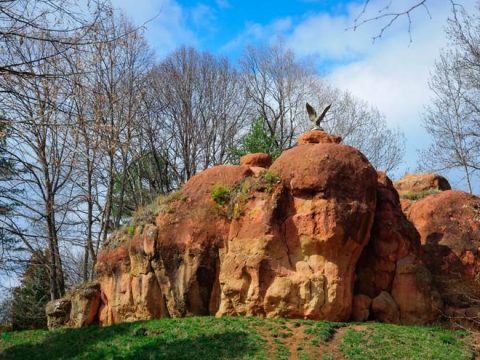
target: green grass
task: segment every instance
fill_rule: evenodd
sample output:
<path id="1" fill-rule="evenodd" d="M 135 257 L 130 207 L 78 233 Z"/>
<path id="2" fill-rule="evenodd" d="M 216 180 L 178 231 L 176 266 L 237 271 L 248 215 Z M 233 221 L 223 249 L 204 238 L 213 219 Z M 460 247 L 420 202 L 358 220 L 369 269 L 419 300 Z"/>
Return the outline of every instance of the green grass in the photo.
<path id="1" fill-rule="evenodd" d="M 0 359 L 194 359 L 288 359 L 294 350 L 299 359 L 333 359 L 333 339 L 337 340 L 338 348 L 347 359 L 450 359 L 472 359 L 472 352 L 462 332 L 424 327 L 410 327 L 368 323 L 360 329 L 353 329 L 351 324 L 335 323 L 307 320 L 263 319 L 251 317 L 188 317 L 181 319 L 166 319 L 128 323 L 101 328 L 95 326 L 79 329 L 61 329 L 53 331 L 40 330 L 3 333 L 0 337 Z M 338 339 L 337 333 L 341 329 L 345 337 Z"/>
<path id="2" fill-rule="evenodd" d="M 341 350 L 347 359 L 364 360 L 379 359 L 392 359 L 453 360 L 472 359 L 472 351 L 463 338 L 467 334 L 463 332 L 430 327 L 406 326 L 401 326 L 386 324 L 371 324 L 366 329 L 361 331 L 352 329 L 348 330 L 343 338 L 341 345 Z"/>

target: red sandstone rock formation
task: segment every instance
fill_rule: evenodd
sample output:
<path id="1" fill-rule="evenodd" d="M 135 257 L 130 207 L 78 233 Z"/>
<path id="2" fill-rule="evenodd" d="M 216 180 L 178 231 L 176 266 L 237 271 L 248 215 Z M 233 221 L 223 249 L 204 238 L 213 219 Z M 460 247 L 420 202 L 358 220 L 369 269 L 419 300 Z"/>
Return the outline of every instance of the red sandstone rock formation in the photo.
<path id="1" fill-rule="evenodd" d="M 480 289 L 478 282 L 480 271 L 480 198 L 464 192 L 452 190 L 429 196 L 412 204 L 408 212 L 409 218 L 419 231 L 423 250 L 423 260 L 433 275 L 438 288 L 446 305 L 445 314 L 454 318 L 454 322 L 459 322 L 463 325 L 472 325 L 478 328 L 478 318 L 471 315 L 478 313 L 478 303 L 480 299 Z"/>
<path id="2" fill-rule="evenodd" d="M 100 297 L 100 284 L 96 283 L 85 284 L 71 291 L 67 297 L 53 301 L 48 303 L 46 309 L 48 324 L 48 328 L 54 328 L 62 326 L 77 328 L 90 325 L 98 322 L 98 312 L 101 300 Z"/>
<path id="3" fill-rule="evenodd" d="M 94 320 L 104 325 L 125 321 L 173 316 L 198 315 L 240 315 L 279 316 L 331 320 L 368 319 L 371 313 L 379 320 L 422 323 L 434 320 L 436 313 L 434 291 L 419 256 L 418 236 L 401 212 L 398 197 L 389 180 L 383 175 L 379 176 L 368 161 L 357 149 L 337 143 L 341 140 L 318 130 L 302 135 L 300 145 L 285 152 L 269 167 L 268 156 L 257 154 L 243 158 L 241 166 L 217 166 L 192 177 L 181 191 L 152 205 L 152 211 L 137 216 L 132 235 L 130 228 L 118 231 L 109 241 L 98 256 L 96 268 L 101 294 L 99 309 L 92 305 L 91 310 L 69 303 L 74 312 L 52 305 L 51 325 L 71 324 L 72 314 L 83 314 L 82 326 Z M 354 282 L 358 296 L 354 298 Z"/>
<path id="4" fill-rule="evenodd" d="M 465 277 L 474 278 L 480 271 L 480 259 L 479 255 L 480 241 L 480 198 L 464 192 L 449 190 L 418 201 L 412 205 L 408 214 L 410 219 L 417 229 L 424 249 L 424 260 L 430 269 L 434 270 L 435 274 L 451 274 L 456 273 Z"/>
<path id="5" fill-rule="evenodd" d="M 300 136 L 298 143 L 299 145 L 308 144 L 331 143 L 339 143 L 342 141 L 341 137 L 326 133 L 326 132 L 319 130 L 312 130 L 308 132 L 307 132 Z"/>
<path id="6" fill-rule="evenodd" d="M 241 157 L 240 160 L 240 165 L 254 167 L 268 168 L 271 166 L 272 162 L 272 158 L 270 155 L 263 153 L 251 153 L 253 154 L 248 154 Z"/>
<path id="7" fill-rule="evenodd" d="M 356 262 L 363 248 L 368 241 L 375 207 L 376 173 L 363 155 L 357 150 L 344 145 L 330 144 L 306 144 L 291 149 L 283 153 L 269 169 L 281 179 L 270 194 L 260 191 L 249 192 L 248 201 L 242 206 L 246 209 L 245 214 L 232 222 L 229 238 L 220 262 L 220 304 L 217 315 L 260 315 L 270 317 L 276 316 L 336 320 L 348 320 L 351 311 L 353 276 Z"/>
<path id="8" fill-rule="evenodd" d="M 401 211 L 399 197 L 390 180 L 384 173 L 378 172 L 377 201 L 375 219 L 370 240 L 362 255 L 357 266 L 357 277 L 355 289 L 355 293 L 365 295 L 373 299 L 383 292 L 389 293 L 399 310 L 399 318 L 402 323 L 427 323 L 435 320 L 438 316 L 442 306 L 439 294 L 433 286 L 430 274 L 421 261 L 420 237 L 417 231 Z M 385 317 L 379 317 L 373 312 L 374 317 L 378 320 L 383 321 Z"/>
<path id="9" fill-rule="evenodd" d="M 433 173 L 425 173 L 421 174 L 408 174 L 403 177 L 399 180 L 395 182 L 394 186 L 400 195 L 405 194 L 433 190 L 443 191 L 451 189 L 449 182 L 443 176 Z"/>

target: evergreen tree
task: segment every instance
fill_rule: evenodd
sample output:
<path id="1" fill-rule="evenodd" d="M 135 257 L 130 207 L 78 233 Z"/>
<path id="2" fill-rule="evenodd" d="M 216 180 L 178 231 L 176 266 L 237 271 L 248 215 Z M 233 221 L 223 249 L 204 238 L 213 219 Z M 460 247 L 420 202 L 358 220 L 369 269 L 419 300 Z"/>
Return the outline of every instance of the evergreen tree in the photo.
<path id="1" fill-rule="evenodd" d="M 237 163 L 239 162 L 240 157 L 250 153 L 266 153 L 272 156 L 274 160 L 281 154 L 281 150 L 275 138 L 271 136 L 269 131 L 267 130 L 265 121 L 260 118 L 253 122 L 247 134 L 242 139 L 239 147 L 231 151 L 233 161 Z"/>
<path id="2" fill-rule="evenodd" d="M 47 324 L 45 311 L 45 307 L 50 298 L 49 275 L 45 260 L 46 258 L 45 254 L 40 251 L 36 251 L 32 255 L 28 262 L 26 269 L 22 277 L 20 286 L 16 287 L 13 292 L 10 310 L 11 323 L 14 330 L 45 328 Z"/>

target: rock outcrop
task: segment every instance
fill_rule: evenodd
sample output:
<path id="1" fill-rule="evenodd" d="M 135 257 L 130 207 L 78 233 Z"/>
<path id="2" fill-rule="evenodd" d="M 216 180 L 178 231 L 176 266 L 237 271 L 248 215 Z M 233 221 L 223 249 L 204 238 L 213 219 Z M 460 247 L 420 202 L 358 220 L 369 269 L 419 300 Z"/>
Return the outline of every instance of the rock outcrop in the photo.
<path id="1" fill-rule="evenodd" d="M 480 298 L 480 289 L 478 282 L 480 275 L 480 198 L 461 191 L 450 190 L 429 196 L 412 204 L 408 211 L 408 216 L 419 232 L 423 250 L 423 260 L 433 275 L 438 288 L 447 307 L 446 314 L 462 319 L 462 315 L 469 314 L 478 310 L 478 302 Z"/>
<path id="2" fill-rule="evenodd" d="M 333 143 L 338 144 L 342 141 L 341 137 L 335 135 L 329 134 L 323 131 L 319 130 L 312 130 L 301 135 L 298 141 L 298 145 L 311 144 L 320 144 Z"/>
<path id="3" fill-rule="evenodd" d="M 297 317 L 315 319 L 348 320 L 351 312 L 353 276 L 356 262 L 369 238 L 376 201 L 376 173 L 364 156 L 356 149 L 344 145 L 330 144 L 307 144 L 287 150 L 272 165 L 270 172 L 278 176 L 279 180 L 270 194 L 261 189 L 248 192 L 246 203 L 240 206 L 246 209 L 245 214 L 232 222 L 228 241 L 220 260 L 220 302 L 217 315 L 251 315 Z"/>
<path id="4" fill-rule="evenodd" d="M 424 323 L 435 320 L 441 304 L 421 259 L 419 235 L 401 212 L 398 195 L 387 176 L 377 173 L 367 159 L 356 149 L 339 143 L 340 138 L 315 130 L 303 135 L 299 141 L 300 145 L 287 150 L 270 166 L 271 158 L 264 154 L 252 154 L 242 158 L 240 166 L 217 166 L 193 176 L 179 192 L 159 200 L 136 215 L 134 221 L 111 237 L 98 256 L 96 270 L 101 293 L 99 304 L 93 302 L 88 310 L 72 296 L 65 306 L 51 306 L 49 317 L 55 325 L 82 326 L 94 322 L 104 325 L 134 320 L 193 315 L 251 315 L 271 317 L 277 316 L 342 321 L 376 319 L 389 322 Z"/>
<path id="5" fill-rule="evenodd" d="M 71 291 L 65 298 L 49 302 L 46 309 L 48 324 L 47 324 L 49 328 L 55 328 L 63 326 L 78 328 L 90 325 L 98 322 L 98 312 L 100 305 L 101 299 L 100 284 L 95 282 L 93 283 L 85 284 Z"/>
<path id="6" fill-rule="evenodd" d="M 390 180 L 384 173 L 378 173 L 377 203 L 374 223 L 370 240 L 361 257 L 357 266 L 357 278 L 355 286 L 355 293 L 367 296 L 372 299 L 376 298 L 382 293 L 387 293 L 395 303 L 399 311 L 399 319 L 404 323 L 426 323 L 434 321 L 438 316 L 442 307 L 442 303 L 439 295 L 432 283 L 432 279 L 429 272 L 421 261 L 420 237 L 415 228 L 406 217 L 401 210 L 399 197 Z M 373 315 L 375 319 L 383 321 L 392 317 L 385 317 L 382 312 L 374 311 Z M 382 300 L 382 304 L 391 303 Z M 383 299 L 387 295 L 383 294 Z M 379 318 L 378 314 L 382 314 Z"/>
<path id="7" fill-rule="evenodd" d="M 251 153 L 253 154 L 248 154 L 241 157 L 240 160 L 240 165 L 243 166 L 257 167 L 266 168 L 270 167 L 272 163 L 272 158 L 270 155 L 263 153 Z"/>
<path id="8" fill-rule="evenodd" d="M 407 174 L 399 180 L 395 182 L 394 186 L 400 195 L 411 193 L 416 193 L 428 191 L 441 191 L 450 190 L 451 187 L 447 179 L 442 176 L 438 174 L 432 173 L 424 173 L 420 174 Z"/>

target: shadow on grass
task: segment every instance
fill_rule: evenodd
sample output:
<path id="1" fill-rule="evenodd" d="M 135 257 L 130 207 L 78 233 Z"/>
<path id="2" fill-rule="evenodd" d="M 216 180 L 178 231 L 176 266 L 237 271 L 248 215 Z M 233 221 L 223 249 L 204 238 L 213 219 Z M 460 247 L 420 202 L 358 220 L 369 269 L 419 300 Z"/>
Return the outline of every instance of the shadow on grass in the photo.
<path id="1" fill-rule="evenodd" d="M 150 334 L 135 336 L 131 324 L 122 324 L 103 328 L 89 327 L 81 329 L 65 329 L 49 333 L 43 341 L 36 343 L 17 344 L 10 347 L 0 354 L 0 359 L 46 359 L 50 360 L 61 359 L 136 359 L 224 359 L 249 358 L 255 356 L 258 350 L 258 345 L 248 338 L 248 333 L 241 331 L 227 331 L 214 334 L 193 336 L 186 338 L 166 338 L 162 335 Z"/>

